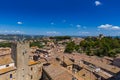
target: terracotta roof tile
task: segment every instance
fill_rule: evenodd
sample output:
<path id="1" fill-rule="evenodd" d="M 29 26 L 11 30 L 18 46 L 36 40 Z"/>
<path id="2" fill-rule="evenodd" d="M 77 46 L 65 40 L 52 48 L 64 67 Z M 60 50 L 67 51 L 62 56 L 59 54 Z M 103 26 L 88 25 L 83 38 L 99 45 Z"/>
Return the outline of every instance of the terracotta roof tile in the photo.
<path id="1" fill-rule="evenodd" d="M 9 64 L 14 62 L 12 58 L 11 59 L 11 55 L 4 55 L 6 56 L 1 56 L 0 59 L 0 65 L 4 65 Z"/>
<path id="2" fill-rule="evenodd" d="M 8 67 L 0 70 L 0 74 L 1 74 L 11 71 L 16 70 L 16 67 Z"/>
<path id="3" fill-rule="evenodd" d="M 58 65 L 55 65 L 51 64 L 47 66 L 43 66 L 45 67 L 43 68 L 47 73 L 53 80 L 71 80 L 72 79 L 72 75 L 63 69 Z"/>

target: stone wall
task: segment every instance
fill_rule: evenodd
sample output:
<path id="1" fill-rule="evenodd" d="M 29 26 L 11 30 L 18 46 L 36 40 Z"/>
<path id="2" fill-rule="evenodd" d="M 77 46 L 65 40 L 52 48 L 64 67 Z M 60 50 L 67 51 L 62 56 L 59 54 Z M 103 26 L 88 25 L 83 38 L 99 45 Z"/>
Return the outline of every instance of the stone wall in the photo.
<path id="1" fill-rule="evenodd" d="M 8 73 L 0 74 L 0 80 L 17 80 L 17 78 L 16 78 L 16 70 L 15 71 L 11 71 L 6 73 Z M 10 75 L 12 78 L 10 79 Z M 11 75 L 12 75 L 12 76 Z"/>
<path id="2" fill-rule="evenodd" d="M 42 64 L 35 64 L 37 65 L 33 65 L 29 66 L 29 80 L 39 80 L 41 78 L 42 72 Z"/>
<path id="3" fill-rule="evenodd" d="M 29 65 L 29 52 L 30 54 L 29 42 L 16 42 L 18 43 L 13 43 L 12 46 L 12 50 L 11 54 L 12 52 L 11 56 L 15 63 L 15 66 L 17 69 L 13 71 L 8 71 L 2 74 L 0 74 L 0 80 L 39 80 L 41 78 L 42 72 L 42 64 L 38 62 L 37 64 Z"/>

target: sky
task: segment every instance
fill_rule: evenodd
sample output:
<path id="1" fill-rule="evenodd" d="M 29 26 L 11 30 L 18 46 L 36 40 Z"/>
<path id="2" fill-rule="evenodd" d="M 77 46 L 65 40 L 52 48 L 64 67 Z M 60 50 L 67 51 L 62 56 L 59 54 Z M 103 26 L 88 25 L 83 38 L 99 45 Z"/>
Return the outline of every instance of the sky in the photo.
<path id="1" fill-rule="evenodd" d="M 0 34 L 21 34 L 40 35 L 61 35 L 88 36 L 95 36 L 101 34 L 107 35 L 110 36 L 120 36 L 120 4 L 119 6 L 120 0 L 0 0 Z"/>

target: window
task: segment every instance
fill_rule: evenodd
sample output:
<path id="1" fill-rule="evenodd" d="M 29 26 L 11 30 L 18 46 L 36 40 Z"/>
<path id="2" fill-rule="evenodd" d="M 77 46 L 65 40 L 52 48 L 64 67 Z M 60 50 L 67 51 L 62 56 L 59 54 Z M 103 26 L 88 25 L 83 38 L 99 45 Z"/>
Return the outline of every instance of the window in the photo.
<path id="1" fill-rule="evenodd" d="M 24 68 L 21 69 L 24 71 Z"/>
<path id="2" fill-rule="evenodd" d="M 27 53 L 26 49 L 23 53 L 23 55 Z"/>
<path id="3" fill-rule="evenodd" d="M 10 74 L 10 78 L 12 78 L 12 74 Z"/>
<path id="4" fill-rule="evenodd" d="M 33 79 L 33 76 L 31 74 L 31 79 Z"/>
<path id="5" fill-rule="evenodd" d="M 23 51 L 23 56 L 25 54 Z"/>
<path id="6" fill-rule="evenodd" d="M 27 53 L 26 49 L 25 52 L 26 53 Z"/>
<path id="7" fill-rule="evenodd" d="M 33 69 L 33 67 L 31 67 L 31 72 Z"/>
<path id="8" fill-rule="evenodd" d="M 9 67 L 9 63 L 8 65 L 5 66 L 8 67 Z"/>

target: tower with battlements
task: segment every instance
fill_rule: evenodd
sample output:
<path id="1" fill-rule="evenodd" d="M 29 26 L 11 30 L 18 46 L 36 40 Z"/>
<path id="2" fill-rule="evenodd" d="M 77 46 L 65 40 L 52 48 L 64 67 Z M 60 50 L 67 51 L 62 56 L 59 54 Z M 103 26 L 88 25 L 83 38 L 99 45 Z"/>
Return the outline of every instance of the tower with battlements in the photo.
<path id="1" fill-rule="evenodd" d="M 30 55 L 30 51 L 29 42 L 23 41 L 21 42 L 14 42 L 12 45 L 11 54 L 2 56 L 1 58 L 0 56 L 0 60 L 3 59 L 1 63 L 0 64 L 0 80 L 39 80 L 41 78 L 42 72 L 42 66 L 43 66 L 41 62 L 38 59 L 37 61 L 29 57 Z"/>
<path id="2" fill-rule="evenodd" d="M 29 47 L 29 43 L 27 42 L 16 42 L 18 43 L 14 43 L 12 46 L 12 57 L 15 62 L 15 65 L 17 69 L 17 70 L 16 74 L 17 72 L 16 78 L 17 76 L 17 80 L 28 80 L 28 76 L 29 70 L 28 71 L 29 67 L 28 65 L 29 61 L 29 50 L 30 52 Z"/>

